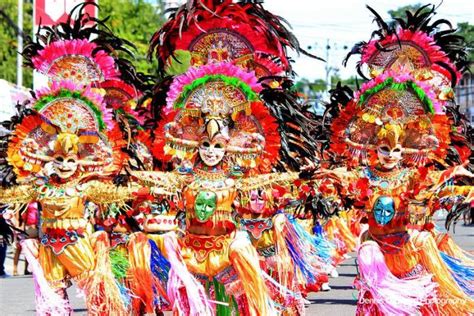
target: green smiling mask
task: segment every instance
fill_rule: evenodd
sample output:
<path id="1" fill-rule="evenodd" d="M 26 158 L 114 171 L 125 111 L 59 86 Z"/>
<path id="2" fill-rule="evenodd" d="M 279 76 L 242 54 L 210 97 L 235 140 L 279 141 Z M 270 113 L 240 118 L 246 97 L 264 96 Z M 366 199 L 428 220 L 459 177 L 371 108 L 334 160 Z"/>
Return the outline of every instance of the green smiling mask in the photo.
<path id="1" fill-rule="evenodd" d="M 203 222 L 207 221 L 216 209 L 217 203 L 217 196 L 214 192 L 210 192 L 204 191 L 199 193 L 196 198 L 194 207 L 195 211 L 196 217 L 198 221 Z"/>

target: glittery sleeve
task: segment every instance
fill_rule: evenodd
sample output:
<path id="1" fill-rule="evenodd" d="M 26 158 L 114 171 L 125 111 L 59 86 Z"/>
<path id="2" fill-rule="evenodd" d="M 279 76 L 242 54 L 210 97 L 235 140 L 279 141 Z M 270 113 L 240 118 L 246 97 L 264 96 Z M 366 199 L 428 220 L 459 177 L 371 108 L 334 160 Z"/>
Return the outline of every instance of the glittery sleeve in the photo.
<path id="1" fill-rule="evenodd" d="M 173 172 L 144 171 L 135 171 L 131 173 L 133 179 L 142 185 L 153 189 L 155 194 L 175 194 L 181 191 L 187 182 L 189 182 L 186 176 Z"/>
<path id="2" fill-rule="evenodd" d="M 289 172 L 287 173 L 276 173 L 262 174 L 260 175 L 236 180 L 236 188 L 241 191 L 250 191 L 255 189 L 264 188 L 269 188 L 275 185 L 283 186 L 287 185 L 290 186 L 295 180 L 299 179 L 299 173 L 295 172 Z"/>
<path id="3" fill-rule="evenodd" d="M 427 184 L 438 186 L 444 185 L 447 181 L 455 177 L 463 168 L 464 167 L 459 166 L 455 166 L 442 171 L 434 171 L 432 170 L 428 171 L 426 179 Z"/>
<path id="4" fill-rule="evenodd" d="M 360 169 L 348 170 L 345 168 L 337 168 L 332 170 L 333 174 L 345 185 L 347 185 L 351 183 L 352 182 L 356 181 L 361 178 L 360 171 L 361 173 Z"/>
<path id="5" fill-rule="evenodd" d="M 117 186 L 110 182 L 90 181 L 86 185 L 84 192 L 88 200 L 97 204 L 109 204 L 114 203 L 121 204 L 133 199 L 135 198 L 133 194 L 139 190 L 140 186 L 136 183 L 131 182 L 126 186 Z"/>
<path id="6" fill-rule="evenodd" d="M 452 186 L 447 186 L 442 189 L 437 193 L 437 197 L 439 198 L 456 197 L 456 196 L 461 197 L 461 196 L 465 197 L 463 201 L 463 203 L 469 203 L 473 201 L 474 199 L 474 186 L 461 186 L 456 185 Z"/>
<path id="7" fill-rule="evenodd" d="M 25 204 L 30 202 L 35 199 L 36 192 L 32 186 L 28 185 L 19 185 L 10 188 L 4 189 L 6 188 L 0 188 L 0 204 L 7 204 L 12 205 Z"/>

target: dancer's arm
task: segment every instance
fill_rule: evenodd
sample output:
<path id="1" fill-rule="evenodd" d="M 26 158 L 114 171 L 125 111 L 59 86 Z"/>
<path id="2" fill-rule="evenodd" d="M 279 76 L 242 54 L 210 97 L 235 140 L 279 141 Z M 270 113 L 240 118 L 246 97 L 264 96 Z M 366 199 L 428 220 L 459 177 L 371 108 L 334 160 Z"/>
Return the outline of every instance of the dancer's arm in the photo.
<path id="1" fill-rule="evenodd" d="M 151 192 L 156 195 L 174 195 L 181 192 L 183 188 L 189 181 L 189 177 L 180 174 L 175 172 L 144 171 L 132 171 L 131 175 L 134 180 L 142 186 L 150 188 Z"/>
<path id="2" fill-rule="evenodd" d="M 286 173 L 273 173 L 257 175 L 257 176 L 248 177 L 236 180 L 236 188 L 241 191 L 249 191 L 261 188 L 268 188 L 274 186 L 286 186 L 290 187 L 294 182 L 295 180 L 299 179 L 299 173 L 295 172 L 288 172 Z"/>
<path id="3" fill-rule="evenodd" d="M 89 182 L 85 184 L 86 187 L 84 191 L 86 195 L 88 200 L 96 204 L 108 204 L 115 203 L 120 205 L 126 202 L 134 199 L 134 194 L 140 190 L 141 186 L 136 183 L 132 182 L 129 183 L 125 186 L 118 186 L 109 181 L 94 181 Z"/>
<path id="4" fill-rule="evenodd" d="M 0 204 L 17 205 L 23 205 L 28 203 L 35 199 L 36 195 L 36 191 L 34 189 L 31 185 L 17 185 L 10 188 L 0 188 Z"/>

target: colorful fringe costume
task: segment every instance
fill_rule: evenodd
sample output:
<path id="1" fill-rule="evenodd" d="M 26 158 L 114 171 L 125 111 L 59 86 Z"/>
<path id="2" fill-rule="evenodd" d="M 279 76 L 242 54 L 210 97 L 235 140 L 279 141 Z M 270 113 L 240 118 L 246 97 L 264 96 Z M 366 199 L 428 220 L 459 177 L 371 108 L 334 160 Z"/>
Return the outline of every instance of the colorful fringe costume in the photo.
<path id="1" fill-rule="evenodd" d="M 157 125 L 154 150 L 155 157 L 161 161 L 169 161 L 171 156 L 179 159 L 179 166 L 173 175 L 160 174 L 150 180 L 166 191 L 181 190 L 186 212 L 186 233 L 184 237 L 183 257 L 188 269 L 208 287 L 216 300 L 222 296 L 228 306 L 238 304 L 242 313 L 267 313 L 271 307 L 258 262 L 255 247 L 268 266 L 268 271 L 280 284 L 266 276 L 271 297 L 286 309 L 303 311 L 300 288 L 322 276 L 322 268 L 325 264 L 317 255 L 314 239 L 308 238 L 304 247 L 294 223 L 282 214 L 275 214 L 281 201 L 275 201 L 271 214 L 250 213 L 248 218 L 242 213 L 239 225 L 235 225 L 233 218 L 233 203 L 248 204 L 248 195 L 255 191 L 264 192 L 270 196 L 274 187 L 288 187 L 298 175 L 271 174 L 272 168 L 298 170 L 301 161 L 316 151 L 310 135 L 316 123 L 311 120 L 312 114 L 297 104 L 295 95 L 288 90 L 291 84 L 288 79 L 291 70 L 286 51 L 287 47 L 303 52 L 294 36 L 289 32 L 280 18 L 274 16 L 257 3 L 244 1 L 190 1 L 173 11 L 168 22 L 153 36 L 150 52 L 156 55 L 161 73 L 177 76 L 169 88 L 166 101 L 168 105 L 163 111 Z M 201 147 L 225 149 L 224 162 L 216 166 L 207 164 L 203 156 L 197 158 L 196 149 Z M 217 302 L 216 311 L 220 316 L 227 307 Z M 237 228 L 249 233 L 252 244 L 247 241 L 246 234 L 238 233 Z M 209 209 L 208 214 L 199 214 L 201 205 Z M 296 257 L 304 270 L 303 274 L 294 262 Z M 287 119 L 293 115 L 293 125 Z M 240 213 L 242 207 L 235 209 Z M 236 126 L 229 125 L 231 120 Z"/>
<path id="2" fill-rule="evenodd" d="M 28 258 L 34 268 L 39 314 L 67 314 L 71 311 L 66 300 L 60 299 L 52 303 L 52 291 L 65 298 L 65 290 L 70 284 L 70 279 L 75 280 L 79 289 L 84 293 L 90 315 L 102 315 L 106 314 L 123 315 L 128 314 L 119 289 L 113 275 L 109 255 L 110 243 L 106 232 L 94 232 L 87 213 L 86 204 L 93 203 L 102 209 L 113 203 L 121 205 L 130 198 L 133 189 L 126 187 L 117 187 L 108 176 L 119 170 L 124 161 L 124 155 L 120 149 L 124 144 L 120 130 L 112 117 L 112 110 L 107 107 L 103 97 L 91 86 L 120 76 L 114 59 L 107 54 L 124 43 L 106 31 L 94 41 L 88 40 L 98 25 L 86 26 L 89 22 L 100 22 L 85 16 L 82 5 L 75 8 L 77 15 L 74 29 L 69 26 L 73 23 L 70 18 L 64 23 L 43 30 L 37 41 L 27 43 L 24 53 L 26 64 L 47 76 L 50 86 L 36 91 L 30 110 L 20 113 L 22 119 L 16 126 L 8 147 L 8 162 L 17 176 L 11 187 L 0 191 L 0 201 L 11 206 L 15 210 L 20 210 L 25 203 L 36 201 L 41 208 L 38 249 L 32 252 L 33 247 L 26 248 Z M 24 245 L 33 245 L 33 241 L 25 240 Z"/>
<path id="3" fill-rule="evenodd" d="M 456 83 L 460 72 L 435 43 L 429 32 L 434 32 L 435 28 L 428 25 L 433 11 L 421 14 L 422 9 L 413 15 L 408 15 L 407 21 L 399 20 L 398 30 L 392 29 L 371 9 L 382 30 L 375 33 L 382 38 L 366 43 L 360 43 L 351 51 L 363 54 L 361 64 L 368 64 L 372 79 L 363 85 L 353 98 L 350 91 L 341 87 L 333 92 L 333 103 L 343 107 L 339 113 L 329 106 L 334 118 L 331 127 L 331 153 L 349 167 L 322 171 L 330 180 L 348 188 L 344 193 L 356 201 L 353 206 L 365 211 L 369 227 L 363 237 L 358 256 L 360 275 L 355 285 L 360 289 L 358 314 L 391 315 L 409 315 L 414 314 L 445 315 L 468 314 L 472 312 L 474 301 L 469 296 L 469 282 L 459 283 L 460 266 L 455 267 L 456 263 L 439 251 L 435 240 L 429 232 L 411 230 L 412 223 L 432 214 L 420 212 L 442 195 L 444 183 L 457 176 L 470 176 L 462 166 L 446 167 L 442 170 L 434 170 L 430 163 L 435 160 L 450 162 L 447 152 L 450 141 L 451 120 L 444 111 L 452 97 L 446 97 L 451 82 Z M 447 44 L 451 39 L 451 48 L 455 49 L 458 39 L 449 35 L 455 31 L 449 30 L 433 36 L 440 42 Z M 364 160 L 368 167 L 354 167 Z M 463 270 L 463 277 L 469 278 L 469 271 Z M 423 27 L 429 30 L 425 35 Z"/>

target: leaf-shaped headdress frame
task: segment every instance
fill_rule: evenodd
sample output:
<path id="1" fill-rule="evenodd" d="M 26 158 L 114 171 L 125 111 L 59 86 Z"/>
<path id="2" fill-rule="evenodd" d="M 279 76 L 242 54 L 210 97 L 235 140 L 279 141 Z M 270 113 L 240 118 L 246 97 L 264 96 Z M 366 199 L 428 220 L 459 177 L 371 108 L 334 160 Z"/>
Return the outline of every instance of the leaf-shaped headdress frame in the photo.
<path id="1" fill-rule="evenodd" d="M 36 99 L 32 108 L 38 112 L 45 120 L 60 128 L 60 132 L 76 133 L 81 130 L 98 133 L 102 133 L 113 128 L 112 110 L 107 108 L 101 95 L 93 91 L 90 86 L 83 87 L 71 81 L 53 81 L 51 87 L 41 89 L 36 92 Z"/>
<path id="2" fill-rule="evenodd" d="M 192 159 L 202 139 L 213 139 L 216 134 L 225 139 L 227 156 L 240 166 L 253 167 L 260 163 L 272 165 L 277 162 L 279 156 L 280 142 L 276 120 L 271 116 L 270 112 L 259 99 L 259 93 L 262 88 L 253 72 L 247 72 L 232 63 L 219 63 L 190 68 L 186 73 L 175 78 L 168 93 L 167 102 L 163 117 L 169 118 L 169 123 L 160 125 L 165 131 L 165 137 L 156 140 L 164 148 L 167 155 L 176 156 L 182 159 Z M 162 153 L 155 150 L 155 156 L 164 157 Z"/>

